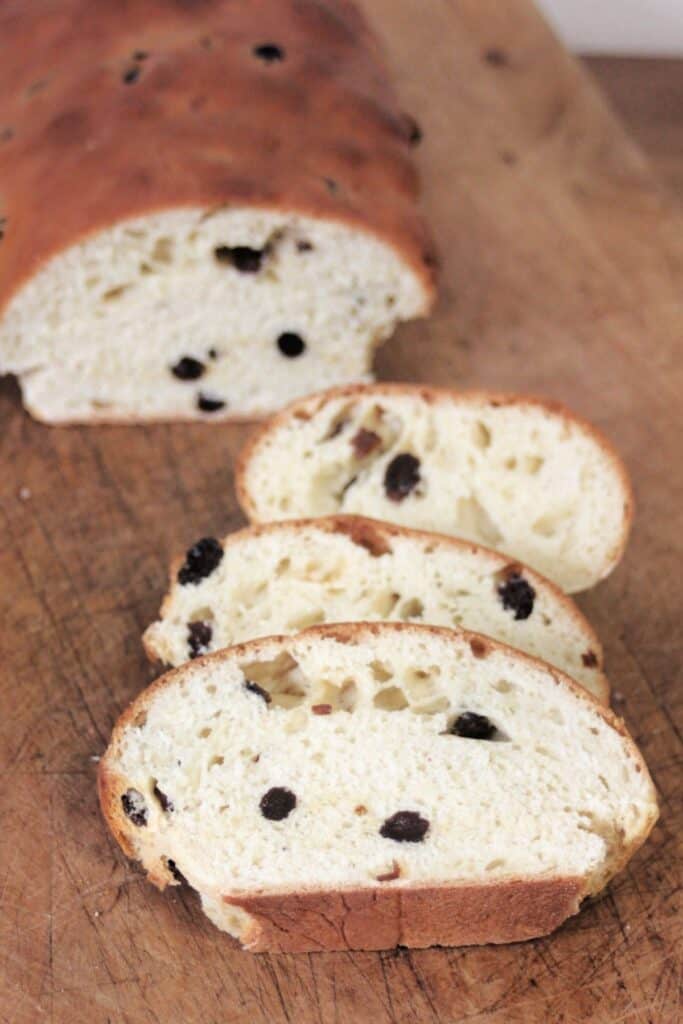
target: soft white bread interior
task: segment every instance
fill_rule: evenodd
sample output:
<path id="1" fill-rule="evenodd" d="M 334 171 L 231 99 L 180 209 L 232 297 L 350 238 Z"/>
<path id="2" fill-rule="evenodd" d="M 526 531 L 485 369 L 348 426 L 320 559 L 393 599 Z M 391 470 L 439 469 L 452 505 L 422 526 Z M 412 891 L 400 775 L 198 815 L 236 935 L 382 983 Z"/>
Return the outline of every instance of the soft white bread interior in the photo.
<path id="1" fill-rule="evenodd" d="M 115 224 L 57 254 L 19 290 L 7 307 L 0 328 L 0 371 L 18 374 L 25 403 L 34 416 L 48 422 L 248 418 L 271 411 L 311 390 L 368 377 L 375 347 L 391 333 L 398 322 L 428 312 L 433 290 L 396 248 L 369 232 L 329 219 L 299 216 L 292 213 L 235 207 L 210 211 L 202 208 L 171 210 Z"/>
<path id="2" fill-rule="evenodd" d="M 581 898 L 598 893 L 645 839 L 657 816 L 656 797 L 645 764 L 621 722 L 566 677 L 538 661 L 477 635 L 406 624 L 375 623 L 312 628 L 294 637 L 258 640 L 191 662 L 159 679 L 122 715 L 99 769 L 100 797 L 106 819 L 126 853 L 138 859 L 160 888 L 184 878 L 199 891 L 212 918 L 254 950 L 304 950 L 511 941 L 550 931 L 577 909 Z"/>
<path id="3" fill-rule="evenodd" d="M 338 513 L 354 513 L 457 536 L 501 550 L 535 568 L 570 593 L 595 585 L 613 569 L 624 551 L 632 516 L 632 493 L 624 465 L 604 437 L 561 407 L 534 399 L 482 392 L 458 392 L 417 386 L 382 384 L 338 389 L 297 402 L 262 426 L 243 454 L 237 476 L 238 496 L 248 518 L 257 522 Z"/>
<path id="4" fill-rule="evenodd" d="M 150 657 L 173 667 L 199 655 L 257 637 L 295 632 L 313 624 L 363 620 L 414 621 L 444 626 L 461 626 L 490 636 L 552 663 L 581 683 L 603 702 L 608 702 L 609 688 L 602 667 L 602 649 L 595 632 L 571 599 L 539 574 L 493 551 L 441 535 L 424 533 L 352 515 L 264 524 L 231 534 L 208 550 L 206 538 L 173 564 L 170 590 L 163 603 L 159 620 L 148 627 L 143 641 Z M 202 563 L 198 551 L 215 550 L 214 560 Z"/>

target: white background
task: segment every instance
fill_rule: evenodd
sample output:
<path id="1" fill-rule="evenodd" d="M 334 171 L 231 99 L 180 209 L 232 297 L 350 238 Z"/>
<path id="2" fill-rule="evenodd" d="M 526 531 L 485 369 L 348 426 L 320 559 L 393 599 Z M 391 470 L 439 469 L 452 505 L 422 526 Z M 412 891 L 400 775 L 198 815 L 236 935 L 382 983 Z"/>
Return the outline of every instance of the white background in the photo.
<path id="1" fill-rule="evenodd" d="M 569 48 L 582 53 L 609 53 L 627 55 L 642 55 L 683 56 L 683 0 L 535 0 Z"/>

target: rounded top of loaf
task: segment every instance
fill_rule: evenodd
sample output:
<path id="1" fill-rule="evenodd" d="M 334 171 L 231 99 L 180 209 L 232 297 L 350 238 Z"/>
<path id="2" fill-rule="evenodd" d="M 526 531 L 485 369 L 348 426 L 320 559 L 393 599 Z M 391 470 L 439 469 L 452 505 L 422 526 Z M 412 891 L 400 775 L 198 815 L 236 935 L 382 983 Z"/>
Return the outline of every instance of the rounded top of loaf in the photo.
<path id="1" fill-rule="evenodd" d="M 343 0 L 255 0 L 249 3 L 220 0 L 137 0 L 133 2 L 70 0 L 51 6 L 31 0 L 0 12 L 0 32 L 6 45 L 0 76 L 0 168 L 3 184 L 0 206 L 4 237 L 0 243 L 0 306 L 50 256 L 113 223 L 169 208 L 188 206 L 210 210 L 231 205 L 284 209 L 343 222 L 377 235 L 396 247 L 423 281 L 427 297 L 432 294 L 436 258 L 415 207 L 417 178 L 411 155 L 411 121 L 401 112 L 387 77 L 376 40 L 356 8 Z"/>

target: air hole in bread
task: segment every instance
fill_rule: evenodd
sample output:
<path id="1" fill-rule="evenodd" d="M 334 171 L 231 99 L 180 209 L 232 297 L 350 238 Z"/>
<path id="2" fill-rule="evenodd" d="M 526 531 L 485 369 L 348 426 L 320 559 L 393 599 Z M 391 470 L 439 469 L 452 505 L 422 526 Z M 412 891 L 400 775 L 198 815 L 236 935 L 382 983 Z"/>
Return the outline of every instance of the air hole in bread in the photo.
<path id="1" fill-rule="evenodd" d="M 503 694 L 508 693 L 513 691 L 514 685 L 504 679 L 501 679 L 491 683 L 492 688 L 498 692 Z"/>
<path id="2" fill-rule="evenodd" d="M 399 615 L 402 620 L 421 619 L 424 613 L 424 606 L 421 600 L 417 598 L 409 598 L 403 602 L 399 610 Z"/>
<path id="3" fill-rule="evenodd" d="M 173 238 L 166 236 L 162 236 L 157 238 L 150 254 L 151 259 L 158 263 L 169 264 L 173 263 Z"/>
<path id="4" fill-rule="evenodd" d="M 138 728 L 142 728 L 146 725 L 147 719 L 147 714 L 146 709 L 138 713 L 133 720 L 133 725 Z"/>
<path id="5" fill-rule="evenodd" d="M 270 699 L 266 704 L 270 709 L 277 708 L 292 709 L 301 704 L 307 693 L 306 681 L 296 661 L 284 651 L 275 660 L 247 663 L 239 665 L 247 681 L 259 687 Z"/>
<path id="6" fill-rule="evenodd" d="M 518 464 L 517 462 L 517 458 L 513 456 L 514 457 L 509 457 L 505 459 L 504 463 L 504 467 L 509 470 L 515 470 Z"/>
<path id="7" fill-rule="evenodd" d="M 111 288 L 104 292 L 101 297 L 103 301 L 107 302 L 115 300 L 121 297 L 131 286 L 130 284 L 123 284 L 112 288 Z"/>
<path id="8" fill-rule="evenodd" d="M 210 769 L 214 767 L 220 766 L 224 764 L 224 757 L 217 755 L 213 755 L 210 759 L 208 763 L 208 768 Z"/>
<path id="9" fill-rule="evenodd" d="M 326 618 L 324 610 L 320 608 L 316 608 L 309 611 L 300 613 L 287 620 L 286 627 L 287 631 L 298 631 L 325 622 Z"/>
<path id="10" fill-rule="evenodd" d="M 382 618 L 389 618 L 393 612 L 400 599 L 400 594 L 393 592 L 383 591 L 378 591 L 373 600 L 372 605 L 372 609 L 376 614 Z"/>
<path id="11" fill-rule="evenodd" d="M 291 561 L 289 557 L 281 558 L 275 569 L 275 573 L 276 577 L 282 577 L 289 569 L 291 565 Z"/>
<path id="12" fill-rule="evenodd" d="M 411 704 L 423 702 L 435 695 L 435 684 L 431 674 L 422 669 L 408 667 L 403 674 L 403 680 L 404 686 L 408 694 Z"/>
<path id="13" fill-rule="evenodd" d="M 491 430 L 481 421 L 475 421 L 472 430 L 472 435 L 474 443 L 477 447 L 483 450 L 487 449 L 491 443 Z"/>
<path id="14" fill-rule="evenodd" d="M 375 696 L 373 700 L 373 705 L 380 710 L 391 711 L 399 711 L 409 706 L 409 703 L 403 690 L 397 686 L 391 686 L 379 691 Z"/>
<path id="15" fill-rule="evenodd" d="M 373 660 L 369 666 L 374 679 L 379 683 L 383 683 L 392 679 L 394 674 L 388 666 L 379 660 Z"/>
<path id="16" fill-rule="evenodd" d="M 312 702 L 317 705 L 323 704 L 330 705 L 331 712 L 338 711 L 353 712 L 356 706 L 357 700 L 357 687 L 355 681 L 346 678 L 339 686 L 328 680 L 321 680 L 316 687 Z"/>
<path id="17" fill-rule="evenodd" d="M 486 864 L 484 870 L 487 872 L 493 871 L 497 869 L 505 866 L 506 862 L 503 858 L 496 858 Z"/>
<path id="18" fill-rule="evenodd" d="M 350 421 L 354 406 L 350 403 L 343 406 L 333 417 L 318 443 L 320 443 L 332 440 L 341 434 Z"/>
<path id="19" fill-rule="evenodd" d="M 544 458 L 538 456 L 524 455 L 522 461 L 524 470 L 530 475 L 534 475 L 538 473 L 544 464 Z"/>
<path id="20" fill-rule="evenodd" d="M 502 535 L 480 502 L 474 495 L 470 497 L 458 499 L 455 514 L 458 531 L 464 535 L 482 539 L 493 547 L 502 540 Z"/>
<path id="21" fill-rule="evenodd" d="M 212 732 L 211 728 L 207 727 L 203 727 L 198 733 L 198 737 L 204 739 L 209 738 Z"/>
<path id="22" fill-rule="evenodd" d="M 560 524 L 557 517 L 552 515 L 546 515 L 540 517 L 532 523 L 532 528 L 533 532 L 541 536 L 550 538 L 556 535 Z"/>

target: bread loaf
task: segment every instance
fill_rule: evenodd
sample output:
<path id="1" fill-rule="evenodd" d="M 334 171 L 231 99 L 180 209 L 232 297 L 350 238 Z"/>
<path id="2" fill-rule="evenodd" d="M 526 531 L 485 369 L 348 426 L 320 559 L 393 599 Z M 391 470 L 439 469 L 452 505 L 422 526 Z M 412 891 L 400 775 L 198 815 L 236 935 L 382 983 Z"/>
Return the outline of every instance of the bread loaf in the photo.
<path id="1" fill-rule="evenodd" d="M 45 422 L 244 418 L 267 412 L 312 389 L 368 377 L 374 348 L 391 333 L 397 322 L 427 313 L 434 296 L 435 255 L 416 209 L 417 181 L 411 148 L 420 133 L 397 105 L 376 41 L 355 7 L 344 0 L 216 0 L 198 5 L 167 0 L 141 0 L 123 5 L 113 0 L 62 0 L 58 5 L 26 0 L 0 9 L 3 60 L 0 72 L 0 371 L 18 374 L 27 408 Z"/>
<path id="2" fill-rule="evenodd" d="M 342 513 L 366 515 L 412 527 L 455 535 L 502 551 L 546 575 L 568 593 L 589 588 L 609 573 L 619 561 L 625 546 L 632 517 L 632 496 L 626 469 L 609 443 L 597 431 L 558 405 L 524 397 L 483 392 L 459 392 L 418 386 L 380 384 L 338 389 L 298 401 L 263 425 L 243 452 L 237 474 L 238 497 L 247 516 L 255 522 Z"/>
<path id="3" fill-rule="evenodd" d="M 313 628 L 294 637 L 262 639 L 187 663 L 151 685 L 121 717 L 99 771 L 100 797 L 106 819 L 126 854 L 139 860 L 159 888 L 185 879 L 198 890 L 210 918 L 255 951 L 283 952 L 516 941 L 547 933 L 576 911 L 584 897 L 598 893 L 645 839 L 657 816 L 655 793 L 644 762 L 620 721 L 560 672 L 479 635 L 414 625 L 379 623 Z"/>
<path id="4" fill-rule="evenodd" d="M 174 667 L 202 654 L 257 637 L 295 632 L 314 623 L 384 619 L 463 627 L 493 637 L 558 666 L 606 703 L 609 692 L 599 639 L 574 603 L 545 578 L 493 551 L 440 535 L 425 533 L 353 516 L 271 523 L 233 533 L 220 542 L 204 538 L 173 564 L 170 590 L 163 603 L 159 620 L 147 629 L 144 639 L 149 657 Z"/>

